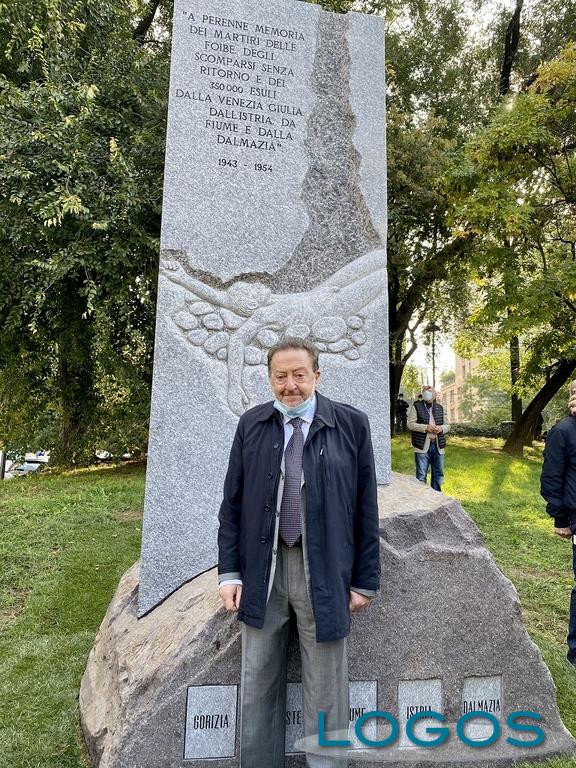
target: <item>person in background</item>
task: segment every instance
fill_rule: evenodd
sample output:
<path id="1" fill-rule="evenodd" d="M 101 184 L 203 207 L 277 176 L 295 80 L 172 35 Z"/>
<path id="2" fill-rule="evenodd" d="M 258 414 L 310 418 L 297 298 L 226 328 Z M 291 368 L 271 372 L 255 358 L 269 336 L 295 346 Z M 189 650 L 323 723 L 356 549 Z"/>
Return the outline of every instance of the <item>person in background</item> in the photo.
<path id="1" fill-rule="evenodd" d="M 543 414 L 539 412 L 538 416 L 535 429 L 535 439 L 539 440 L 543 440 L 544 425 L 544 421 Z"/>
<path id="2" fill-rule="evenodd" d="M 547 436 L 544 453 L 544 460 L 541 476 L 541 494 L 547 503 L 546 511 L 554 520 L 554 533 L 560 537 L 572 541 L 572 560 L 573 570 L 576 578 L 576 382 L 573 382 L 569 407 L 570 415 L 560 421 L 551 428 Z M 567 641 L 567 660 L 576 667 L 576 584 L 572 589 L 570 602 Z"/>
<path id="3" fill-rule="evenodd" d="M 431 487 L 440 492 L 444 477 L 444 457 L 446 442 L 446 435 L 450 427 L 445 417 L 443 407 L 436 401 L 436 392 L 432 386 L 425 386 L 422 391 L 422 400 L 416 400 L 410 408 L 407 415 L 408 428 L 411 433 L 411 439 L 415 457 L 416 471 L 416 478 L 426 484 L 428 471 L 431 468 Z"/>
<path id="4" fill-rule="evenodd" d="M 400 393 L 397 399 L 395 408 L 396 424 L 396 432 L 407 432 L 407 413 L 409 408 L 409 404 L 404 398 L 403 393 Z"/>

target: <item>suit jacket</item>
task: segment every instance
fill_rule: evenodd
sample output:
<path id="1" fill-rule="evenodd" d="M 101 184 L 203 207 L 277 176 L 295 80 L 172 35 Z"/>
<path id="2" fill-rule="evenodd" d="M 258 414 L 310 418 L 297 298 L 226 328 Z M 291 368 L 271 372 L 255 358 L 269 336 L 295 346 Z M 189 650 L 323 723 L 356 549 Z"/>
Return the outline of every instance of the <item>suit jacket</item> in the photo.
<path id="1" fill-rule="evenodd" d="M 317 410 L 303 450 L 303 467 L 306 501 L 305 529 L 311 597 L 318 641 L 333 641 L 346 636 L 350 631 L 349 589 L 378 590 L 380 573 L 377 487 L 369 425 L 366 415 L 349 405 L 334 402 L 316 392 Z M 219 575 L 240 575 L 244 584 L 238 618 L 249 625 L 259 628 L 263 627 L 273 551 L 274 534 L 277 506 L 276 502 L 284 444 L 284 429 L 281 415 L 270 402 L 248 410 L 240 419 L 232 446 L 219 517 Z"/>
<path id="2" fill-rule="evenodd" d="M 563 419 L 550 430 L 546 439 L 541 477 L 541 494 L 547 502 L 547 511 L 554 519 L 555 527 L 567 527 L 571 526 L 571 520 L 576 519 L 576 416 L 570 416 Z"/>

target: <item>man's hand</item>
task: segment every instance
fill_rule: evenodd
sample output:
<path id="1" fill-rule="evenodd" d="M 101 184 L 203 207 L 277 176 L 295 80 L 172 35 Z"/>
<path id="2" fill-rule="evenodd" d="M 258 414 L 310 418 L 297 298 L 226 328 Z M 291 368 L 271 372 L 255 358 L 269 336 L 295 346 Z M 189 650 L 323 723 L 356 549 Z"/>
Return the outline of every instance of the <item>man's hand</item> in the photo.
<path id="1" fill-rule="evenodd" d="M 372 598 L 356 592 L 350 591 L 349 607 L 350 613 L 358 612 L 362 610 L 367 607 L 370 603 Z"/>
<path id="2" fill-rule="evenodd" d="M 221 598 L 227 611 L 233 612 L 237 612 L 239 608 L 242 591 L 242 585 L 234 584 L 230 584 L 220 587 L 219 592 Z"/>
<path id="3" fill-rule="evenodd" d="M 576 393 L 571 396 L 568 406 L 569 407 L 571 415 L 576 416 Z"/>
<path id="4" fill-rule="evenodd" d="M 555 527 L 554 529 L 554 533 L 560 537 L 570 539 L 572 536 L 572 532 L 570 527 L 560 527 L 562 528 Z"/>
<path id="5" fill-rule="evenodd" d="M 429 424 L 429 425 L 426 426 L 426 432 L 436 434 L 437 428 L 438 427 Z"/>

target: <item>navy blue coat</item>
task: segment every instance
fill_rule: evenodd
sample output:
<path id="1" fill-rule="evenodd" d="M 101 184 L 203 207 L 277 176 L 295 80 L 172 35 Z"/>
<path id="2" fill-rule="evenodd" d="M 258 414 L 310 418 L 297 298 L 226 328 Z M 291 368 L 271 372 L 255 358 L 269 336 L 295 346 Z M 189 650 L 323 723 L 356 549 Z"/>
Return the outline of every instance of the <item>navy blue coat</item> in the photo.
<path id="1" fill-rule="evenodd" d="M 312 603 L 316 626 L 316 641 L 332 641 L 345 637 L 350 631 L 349 598 L 350 587 L 369 590 L 378 590 L 380 573 L 377 486 L 368 418 L 365 414 L 349 405 L 334 402 L 316 392 L 317 408 L 303 451 L 303 465 L 306 499 L 306 534 Z M 263 627 L 271 565 L 276 502 L 284 444 L 284 429 L 282 415 L 269 402 L 251 409 L 240 417 L 232 447 L 219 516 L 219 574 L 239 572 L 244 583 L 238 617 L 251 627 Z"/>
<path id="2" fill-rule="evenodd" d="M 554 519 L 555 526 L 561 528 L 570 526 L 570 519 L 576 517 L 576 417 L 570 416 L 561 421 L 551 429 L 547 435 L 544 454 L 544 462 L 541 475 L 541 494 L 547 502 L 547 511 Z"/>

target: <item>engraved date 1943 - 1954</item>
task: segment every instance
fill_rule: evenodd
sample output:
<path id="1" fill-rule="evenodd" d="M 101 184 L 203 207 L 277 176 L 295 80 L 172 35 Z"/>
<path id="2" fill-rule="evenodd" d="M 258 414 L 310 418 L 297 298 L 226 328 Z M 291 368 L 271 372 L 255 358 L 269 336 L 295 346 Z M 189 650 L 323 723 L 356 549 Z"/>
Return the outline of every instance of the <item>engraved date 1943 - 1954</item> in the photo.
<path id="1" fill-rule="evenodd" d="M 218 166 L 223 167 L 238 168 L 238 160 L 234 159 L 226 158 L 218 158 Z M 272 172 L 274 167 L 270 164 L 257 162 L 253 166 L 253 170 L 261 172 Z"/>

